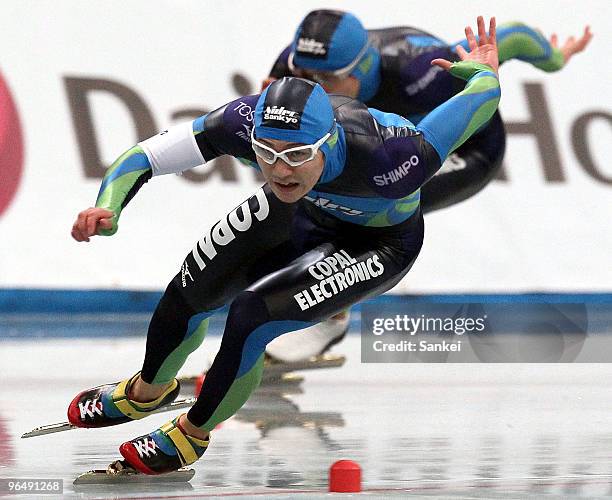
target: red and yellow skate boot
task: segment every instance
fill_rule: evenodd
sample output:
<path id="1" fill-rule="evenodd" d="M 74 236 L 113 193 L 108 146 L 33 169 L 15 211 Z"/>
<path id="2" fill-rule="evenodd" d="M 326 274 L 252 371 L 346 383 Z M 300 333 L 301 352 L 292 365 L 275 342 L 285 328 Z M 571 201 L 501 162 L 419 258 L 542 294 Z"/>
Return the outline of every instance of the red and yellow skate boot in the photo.
<path id="1" fill-rule="evenodd" d="M 89 389 L 78 394 L 69 405 L 67 413 L 69 422 L 74 426 L 91 428 L 111 426 L 146 417 L 153 411 L 174 401 L 179 393 L 180 387 L 178 380 L 174 379 L 172 383 L 161 396 L 150 402 L 143 403 L 130 400 L 127 396 L 133 383 L 139 375 L 138 373 L 132 377 L 117 383 L 104 385 Z"/>
<path id="2" fill-rule="evenodd" d="M 180 417 L 176 417 L 156 430 L 144 435 L 123 443 L 119 448 L 121 454 L 131 467 L 144 474 L 153 475 L 171 472 L 191 464 L 198 460 L 205 452 L 209 444 L 209 439 L 202 440 L 189 435 L 177 424 Z"/>

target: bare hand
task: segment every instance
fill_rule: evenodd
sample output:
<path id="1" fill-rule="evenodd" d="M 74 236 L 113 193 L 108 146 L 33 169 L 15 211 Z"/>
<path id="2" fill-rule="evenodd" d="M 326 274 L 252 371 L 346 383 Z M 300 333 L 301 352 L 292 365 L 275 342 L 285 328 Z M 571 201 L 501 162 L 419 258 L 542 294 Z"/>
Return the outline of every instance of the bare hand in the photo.
<path id="1" fill-rule="evenodd" d="M 563 56 L 565 64 L 567 63 L 572 56 L 582 51 L 586 48 L 593 36 L 590 30 L 590 26 L 587 25 L 584 30 L 582 37 L 576 40 L 573 36 L 567 39 L 563 46 L 559 49 Z M 558 39 L 557 34 L 551 34 L 550 43 L 553 48 L 558 48 Z"/>
<path id="2" fill-rule="evenodd" d="M 498 58 L 498 52 L 496 40 L 496 22 L 495 17 L 490 18 L 489 35 L 486 31 L 483 16 L 478 16 L 477 21 L 479 40 L 477 41 L 470 26 L 465 27 L 465 32 L 470 52 L 468 52 L 460 45 L 456 45 L 456 51 L 462 61 L 468 60 L 473 61 L 490 66 L 497 75 L 499 63 Z M 448 71 L 453 63 L 444 59 L 434 59 L 430 64 L 439 66 Z"/>
<path id="3" fill-rule="evenodd" d="M 72 228 L 71 234 L 74 239 L 79 242 L 89 242 L 91 236 L 99 234 L 99 229 L 111 229 L 113 225 L 111 218 L 115 215 L 112 211 L 106 209 L 90 207 L 90 208 L 80 212 Z"/>

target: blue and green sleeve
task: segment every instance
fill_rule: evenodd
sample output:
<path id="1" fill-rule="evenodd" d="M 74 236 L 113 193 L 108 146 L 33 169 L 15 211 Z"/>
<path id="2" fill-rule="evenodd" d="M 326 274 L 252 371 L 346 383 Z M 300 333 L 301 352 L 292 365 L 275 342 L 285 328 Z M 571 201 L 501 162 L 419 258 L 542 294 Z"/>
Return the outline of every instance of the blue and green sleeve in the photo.
<path id="1" fill-rule="evenodd" d="M 471 61 L 462 61 L 452 64 L 450 71 L 452 75 L 468 81 L 464 90 L 437 107 L 424 118 L 416 127 L 423 135 L 426 141 L 434 147 L 442 163 L 452 151 L 456 149 L 472 135 L 488 122 L 496 111 L 501 95 L 498 77 L 489 66 Z"/>
<path id="2" fill-rule="evenodd" d="M 548 40 L 538 31 L 520 22 L 512 22 L 501 25 L 497 30 L 497 41 L 500 64 L 513 59 L 524 61 L 546 72 L 552 72 L 560 70 L 564 65 L 564 59 L 561 51 L 557 48 L 552 47 Z M 458 43 L 468 51 L 468 43 L 465 39 Z"/>
<path id="3" fill-rule="evenodd" d="M 117 231 L 119 219 L 121 212 L 142 186 L 153 176 L 181 172 L 200 164 L 220 154 L 216 152 L 210 153 L 208 158 L 203 158 L 202 153 L 198 145 L 198 135 L 204 131 L 204 124 L 207 114 L 189 123 L 180 124 L 138 144 L 121 155 L 108 169 L 102 181 L 95 206 L 113 211 L 112 226 L 111 230 L 101 230 L 100 235 L 112 235 Z"/>
<path id="4" fill-rule="evenodd" d="M 112 235 L 118 230 L 118 220 L 122 210 L 136 193 L 140 187 L 150 179 L 152 175 L 151 165 L 143 149 L 137 145 L 122 154 L 108 169 L 102 181 L 95 206 L 113 211 L 112 228 L 108 230 L 100 230 L 100 234 L 107 236 Z"/>

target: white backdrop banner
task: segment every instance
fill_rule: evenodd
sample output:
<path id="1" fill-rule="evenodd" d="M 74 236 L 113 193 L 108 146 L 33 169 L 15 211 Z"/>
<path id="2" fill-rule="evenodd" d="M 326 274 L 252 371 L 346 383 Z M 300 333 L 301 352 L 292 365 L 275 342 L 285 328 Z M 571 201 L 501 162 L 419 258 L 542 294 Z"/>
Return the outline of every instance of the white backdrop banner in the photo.
<path id="1" fill-rule="evenodd" d="M 610 48 L 612 3 L 606 0 L 577 3 L 572 1 L 540 2 L 517 0 L 510 2 L 471 1 L 468 8 L 447 0 L 423 7 L 414 2 L 374 1 L 287 2 L 279 0 L 255 1 L 116 1 L 102 2 L 12 0 L 1 3 L 0 34 L 0 287 L 163 289 L 202 232 L 246 198 L 262 183 L 253 170 L 227 157 L 183 174 L 155 178 L 142 188 L 123 213 L 118 234 L 78 244 L 70 238 L 70 229 L 77 212 L 93 204 L 106 166 L 134 143 L 183 120 L 190 120 L 238 96 L 257 91 L 279 51 L 289 42 L 299 21 L 310 8 L 335 7 L 355 12 L 368 28 L 412 24 L 453 42 L 462 38 L 463 27 L 479 14 L 497 16 L 499 22 L 518 20 L 559 36 L 580 35 L 585 24 L 591 24 L 595 36 L 591 46 L 560 72 L 548 75 L 520 62 L 510 62 L 501 69 L 502 95 L 501 111 L 509 130 L 503 180 L 496 180 L 474 199 L 426 217 L 426 241 L 417 263 L 394 293 L 439 292 L 608 291 L 612 289 L 612 125 Z"/>

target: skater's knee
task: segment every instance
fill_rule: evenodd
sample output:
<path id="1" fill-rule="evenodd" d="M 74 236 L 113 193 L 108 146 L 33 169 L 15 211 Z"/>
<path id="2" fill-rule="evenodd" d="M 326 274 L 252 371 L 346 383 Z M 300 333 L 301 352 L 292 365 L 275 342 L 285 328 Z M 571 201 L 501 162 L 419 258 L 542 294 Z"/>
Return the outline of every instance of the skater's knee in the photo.
<path id="1" fill-rule="evenodd" d="M 242 332 L 245 337 L 256 328 L 264 324 L 270 320 L 270 316 L 265 302 L 259 293 L 251 291 L 244 291 L 236 296 L 229 309 L 227 322 L 229 328 L 231 325 L 231 331 Z"/>

